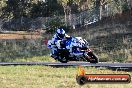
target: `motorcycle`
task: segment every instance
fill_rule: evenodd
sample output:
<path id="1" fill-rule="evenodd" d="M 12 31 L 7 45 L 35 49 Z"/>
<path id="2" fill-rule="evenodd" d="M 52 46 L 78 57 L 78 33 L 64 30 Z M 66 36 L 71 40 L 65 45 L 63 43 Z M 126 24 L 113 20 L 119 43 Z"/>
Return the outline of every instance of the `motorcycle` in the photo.
<path id="1" fill-rule="evenodd" d="M 99 61 L 98 57 L 94 54 L 94 53 L 89 47 L 89 46 L 88 42 L 84 39 L 83 39 L 80 37 L 70 37 L 68 38 L 67 38 L 63 40 L 59 40 L 58 39 L 57 44 L 52 44 L 52 42 L 50 39 L 48 42 L 48 48 L 52 49 L 51 50 L 51 55 L 54 48 L 55 49 L 56 49 L 57 52 L 53 58 L 56 60 L 57 60 L 63 63 L 66 63 L 70 61 L 84 61 L 92 63 L 98 63 Z"/>

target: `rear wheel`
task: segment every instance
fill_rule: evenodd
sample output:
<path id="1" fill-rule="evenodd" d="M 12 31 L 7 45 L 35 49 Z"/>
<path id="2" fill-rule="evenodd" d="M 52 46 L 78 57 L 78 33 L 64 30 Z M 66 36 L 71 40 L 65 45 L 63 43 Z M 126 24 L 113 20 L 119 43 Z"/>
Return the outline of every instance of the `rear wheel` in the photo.
<path id="1" fill-rule="evenodd" d="M 68 61 L 69 60 L 65 57 L 59 57 L 58 61 L 60 61 L 62 63 L 67 63 Z"/>
<path id="2" fill-rule="evenodd" d="M 67 63 L 69 59 L 68 56 L 69 58 L 69 52 L 70 51 L 61 49 L 59 50 L 58 51 L 58 61 L 60 61 L 62 63 Z"/>

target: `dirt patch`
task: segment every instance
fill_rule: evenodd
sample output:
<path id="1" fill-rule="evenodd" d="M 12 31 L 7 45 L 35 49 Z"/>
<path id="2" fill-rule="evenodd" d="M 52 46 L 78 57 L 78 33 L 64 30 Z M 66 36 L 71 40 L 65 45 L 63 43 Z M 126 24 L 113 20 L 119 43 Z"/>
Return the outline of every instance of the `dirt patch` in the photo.
<path id="1" fill-rule="evenodd" d="M 32 33 L 24 34 L 20 33 L 16 33 L 12 34 L 8 33 L 7 34 L 3 33 L 5 34 L 0 34 L 0 39 L 36 39 L 41 38 L 41 35 L 40 34 Z"/>

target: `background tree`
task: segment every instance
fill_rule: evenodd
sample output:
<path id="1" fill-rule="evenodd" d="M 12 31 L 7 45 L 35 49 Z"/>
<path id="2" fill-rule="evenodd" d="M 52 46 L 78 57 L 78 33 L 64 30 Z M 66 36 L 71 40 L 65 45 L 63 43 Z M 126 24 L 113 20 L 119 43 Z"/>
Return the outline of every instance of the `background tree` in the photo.
<path id="1" fill-rule="evenodd" d="M 6 0 L 1 0 L 0 3 L 0 18 L 2 18 L 3 14 L 3 8 L 6 7 Z"/>
<path id="2" fill-rule="evenodd" d="M 57 0 L 48 0 L 44 2 L 42 1 L 38 1 L 37 3 L 33 3 L 32 6 L 31 13 L 31 17 L 35 18 L 38 17 L 47 17 L 57 15 L 64 14 L 63 11 L 62 6 L 59 4 L 58 4 Z"/>
<path id="3" fill-rule="evenodd" d="M 71 9 L 68 5 L 69 0 L 58 0 L 59 3 L 63 6 L 63 10 L 65 15 L 65 24 L 67 27 L 67 18 L 70 13 L 71 15 Z"/>

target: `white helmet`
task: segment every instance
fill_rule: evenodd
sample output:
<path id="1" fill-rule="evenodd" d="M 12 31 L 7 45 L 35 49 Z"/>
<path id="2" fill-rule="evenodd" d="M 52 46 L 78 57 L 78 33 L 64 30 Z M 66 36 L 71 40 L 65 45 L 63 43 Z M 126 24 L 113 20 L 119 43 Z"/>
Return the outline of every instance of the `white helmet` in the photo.
<path id="1" fill-rule="evenodd" d="M 57 37 L 61 39 L 64 38 L 65 34 L 65 32 L 62 28 L 58 28 L 60 29 L 57 29 L 57 33 L 56 31 Z"/>

